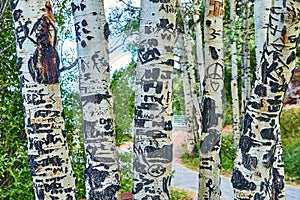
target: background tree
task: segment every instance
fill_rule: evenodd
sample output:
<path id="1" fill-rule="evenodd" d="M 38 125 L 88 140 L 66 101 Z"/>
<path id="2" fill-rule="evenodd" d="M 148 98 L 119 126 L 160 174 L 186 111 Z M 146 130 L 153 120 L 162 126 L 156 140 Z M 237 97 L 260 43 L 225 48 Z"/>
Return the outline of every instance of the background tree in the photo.
<path id="1" fill-rule="evenodd" d="M 236 199 L 252 198 L 257 199 L 285 199 L 284 183 L 283 162 L 279 119 L 283 104 L 284 94 L 295 67 L 296 50 L 298 42 L 300 17 L 299 10 L 300 3 L 294 0 L 286 1 L 275 1 L 269 11 L 266 35 L 259 67 L 256 68 L 254 75 L 251 96 L 247 104 L 243 132 L 240 141 L 232 179 Z"/>
<path id="2" fill-rule="evenodd" d="M 205 67 L 204 88 L 203 94 L 202 127 L 202 131 L 200 145 L 200 157 L 199 180 L 198 198 L 201 199 L 214 199 L 212 200 L 220 199 L 219 177 L 221 164 L 220 156 L 221 144 L 221 135 L 223 111 L 222 107 L 223 75 L 224 71 L 223 46 L 223 15 L 224 17 L 223 0 L 207 0 L 205 5 L 204 34 Z"/>
<path id="3" fill-rule="evenodd" d="M 85 146 L 86 165 L 84 174 L 85 178 L 86 195 L 87 199 L 117 199 L 120 187 L 119 178 L 119 170 L 115 142 L 115 123 L 113 111 L 113 104 L 112 95 L 110 89 L 110 69 L 108 57 L 108 46 L 109 28 L 105 18 L 104 7 L 104 1 L 98 0 L 90 1 L 79 0 L 72 3 L 72 11 L 74 15 L 75 32 L 76 36 L 77 49 L 79 60 L 79 86 L 82 104 L 83 116 L 84 148 Z"/>
<path id="4" fill-rule="evenodd" d="M 134 159 L 133 164 L 134 178 L 133 191 L 134 199 L 148 199 L 146 198 L 166 199 L 170 198 L 169 188 L 171 177 L 172 149 L 171 138 L 172 124 L 171 120 L 172 116 L 172 76 L 174 63 L 173 56 L 174 58 L 175 34 L 175 24 L 177 8 L 174 0 L 168 1 L 141 1 L 140 41 L 138 47 L 138 55 L 139 61 L 136 72 L 136 85 L 134 125 L 135 126 L 134 147 Z"/>
<path id="5" fill-rule="evenodd" d="M 49 1 L 40 1 L 36 2 L 26 1 L 11 1 L 11 5 L 15 27 L 18 67 L 19 67 L 25 120 L 25 129 L 28 141 L 28 160 L 30 173 L 33 178 L 35 195 L 37 199 L 42 199 L 46 196 L 52 198 L 67 199 L 71 199 L 75 198 L 75 181 L 74 174 L 71 167 L 71 162 L 68 153 L 69 153 L 64 126 L 63 112 L 59 82 L 59 57 L 56 49 L 57 35 L 54 18 L 51 5 Z"/>

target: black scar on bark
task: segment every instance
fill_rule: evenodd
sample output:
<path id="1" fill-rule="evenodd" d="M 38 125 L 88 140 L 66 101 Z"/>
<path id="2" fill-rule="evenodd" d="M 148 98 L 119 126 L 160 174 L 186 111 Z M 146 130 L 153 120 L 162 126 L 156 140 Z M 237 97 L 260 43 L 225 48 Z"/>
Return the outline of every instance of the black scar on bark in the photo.
<path id="1" fill-rule="evenodd" d="M 19 2 L 19 0 L 10 0 L 10 5 L 12 10 L 14 10 Z"/>
<path id="2" fill-rule="evenodd" d="M 20 9 L 16 10 L 14 10 L 13 13 L 13 18 L 15 22 L 19 20 L 21 16 L 21 14 L 24 12 Z"/>
<path id="3" fill-rule="evenodd" d="M 171 176 L 167 176 L 169 177 L 164 177 L 163 180 L 163 192 L 167 194 L 169 200 L 170 198 L 170 194 L 168 189 L 171 184 Z"/>
<path id="4" fill-rule="evenodd" d="M 105 40 L 108 40 L 110 32 L 109 28 L 109 24 L 107 22 L 104 26 L 104 36 Z"/>
<path id="5" fill-rule="evenodd" d="M 160 148 L 156 148 L 151 146 L 146 146 L 144 151 L 147 156 L 147 158 L 151 160 L 154 159 L 159 159 L 159 162 L 164 163 L 168 163 L 172 161 L 173 156 L 172 151 L 173 146 L 172 144 L 170 145 L 164 145 L 164 146 Z"/>
<path id="6" fill-rule="evenodd" d="M 268 168 L 269 167 L 273 166 L 273 164 L 275 161 L 275 153 L 276 145 L 275 145 L 268 151 L 267 152 L 267 153 L 263 155 L 263 162 L 262 162 L 264 166 Z"/>
<path id="7" fill-rule="evenodd" d="M 279 84 L 278 82 L 270 81 L 269 86 L 270 84 L 271 92 L 275 93 L 280 92 L 284 92 L 286 90 L 287 86 L 286 82 L 285 84 Z"/>
<path id="8" fill-rule="evenodd" d="M 206 25 L 209 26 L 211 25 L 211 21 L 210 20 L 206 20 Z"/>
<path id="9" fill-rule="evenodd" d="M 243 156 L 242 159 L 242 163 L 245 168 L 249 170 L 254 170 L 257 166 L 258 161 L 257 157 L 253 157 L 249 154 L 247 154 Z"/>
<path id="10" fill-rule="evenodd" d="M 279 199 L 280 197 L 281 192 L 282 194 L 281 190 L 282 191 L 284 187 L 284 176 L 280 174 L 276 168 L 273 168 L 272 172 L 273 178 L 273 183 L 271 188 L 273 192 L 271 193 L 274 194 L 273 198 L 275 199 Z"/>
<path id="11" fill-rule="evenodd" d="M 94 169 L 94 167 L 90 165 L 89 167 L 84 170 L 84 176 L 85 180 L 87 180 L 91 188 L 98 188 L 103 187 L 103 185 L 102 183 L 107 179 L 105 178 L 109 177 L 109 172 L 105 171 L 101 171 L 101 170 Z"/>
<path id="12" fill-rule="evenodd" d="M 244 134 L 248 132 L 246 131 L 249 129 L 251 129 L 251 125 L 253 121 L 253 119 L 247 112 L 245 115 L 244 124 L 244 128 L 243 132 Z"/>
<path id="13" fill-rule="evenodd" d="M 208 134 L 201 142 L 200 145 L 200 149 L 202 154 L 206 154 L 213 150 L 217 143 L 218 145 L 220 141 L 220 135 L 217 130 L 213 129 L 209 129 Z"/>
<path id="14" fill-rule="evenodd" d="M 264 139 L 273 140 L 275 139 L 274 130 L 274 128 L 264 128 L 266 129 L 262 129 L 260 133 L 262 138 Z"/>
<path id="15" fill-rule="evenodd" d="M 288 57 L 286 63 L 289 64 L 295 60 L 296 58 L 296 56 L 295 51 L 292 51 L 291 55 Z"/>
<path id="16" fill-rule="evenodd" d="M 263 85 L 259 85 L 255 88 L 254 92 L 255 94 L 261 97 L 265 97 L 267 94 L 267 88 Z"/>
<path id="17" fill-rule="evenodd" d="M 39 188 L 37 184 L 36 183 L 34 187 L 35 193 L 38 199 L 45 199 L 44 189 L 43 188 Z"/>
<path id="18" fill-rule="evenodd" d="M 240 148 L 243 155 L 247 154 L 253 145 L 253 143 L 250 137 L 246 136 L 242 136 L 240 139 L 239 144 L 239 148 Z"/>
<path id="19" fill-rule="evenodd" d="M 141 179 L 142 182 L 137 184 L 135 188 L 133 188 L 132 194 L 136 194 L 140 191 L 142 190 L 145 185 L 149 185 L 153 183 L 154 181 L 155 180 L 151 180 L 141 177 L 142 181 Z"/>
<path id="20" fill-rule="evenodd" d="M 256 187 L 255 183 L 248 181 L 239 170 L 235 168 L 233 171 L 233 173 L 231 181 L 234 188 L 242 190 L 255 190 L 256 188 Z"/>
<path id="21" fill-rule="evenodd" d="M 117 185 L 113 184 L 115 185 L 111 185 L 106 188 L 105 189 L 100 191 L 96 190 L 90 190 L 89 195 L 90 199 L 101 200 L 107 199 L 112 200 L 117 200 L 116 196 L 116 192 L 119 191 L 120 187 L 121 186 Z"/>
<path id="22" fill-rule="evenodd" d="M 219 56 L 216 49 L 214 48 L 216 47 L 209 46 L 209 50 L 211 54 L 212 59 L 215 60 L 219 59 Z"/>
<path id="23" fill-rule="evenodd" d="M 265 200 L 265 198 L 262 194 L 256 193 L 254 196 L 254 200 Z"/>
<path id="24" fill-rule="evenodd" d="M 34 160 L 39 156 L 35 155 L 30 155 L 26 156 L 28 157 L 28 165 L 31 176 L 34 176 L 36 174 L 36 170 L 38 167 L 38 163 Z"/>
<path id="25" fill-rule="evenodd" d="M 208 132 L 208 128 L 211 127 L 216 126 L 218 123 L 218 117 L 222 115 L 220 115 L 215 113 L 216 107 L 215 102 L 216 101 L 210 98 L 205 98 L 203 104 L 203 109 L 202 114 L 203 118 L 202 122 L 203 132 Z"/>

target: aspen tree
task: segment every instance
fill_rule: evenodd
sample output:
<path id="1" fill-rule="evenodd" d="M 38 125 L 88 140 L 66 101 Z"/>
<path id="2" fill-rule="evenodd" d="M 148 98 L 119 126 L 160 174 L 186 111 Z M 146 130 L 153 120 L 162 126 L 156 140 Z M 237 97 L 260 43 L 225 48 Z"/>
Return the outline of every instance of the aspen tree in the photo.
<path id="1" fill-rule="evenodd" d="M 232 72 L 231 83 L 232 106 L 233 116 L 232 114 L 233 124 L 233 131 L 234 143 L 238 145 L 238 142 L 240 130 L 239 125 L 240 127 L 240 111 L 239 106 L 238 85 L 238 73 L 237 56 L 237 52 L 236 43 L 232 37 L 231 40 L 230 48 L 231 54 L 231 68 Z M 230 13 L 231 31 L 234 32 L 235 30 L 236 7 L 236 3 L 235 0 L 230 0 Z"/>
<path id="2" fill-rule="evenodd" d="M 220 174 L 221 162 L 220 158 L 221 142 L 221 135 L 223 111 L 222 106 L 222 93 L 224 85 L 223 82 L 224 64 L 223 53 L 223 19 L 224 13 L 223 4 L 224 4 L 223 0 L 206 0 L 204 26 L 205 71 L 202 116 L 202 132 L 200 144 L 200 156 L 199 179 L 199 184 L 198 199 L 204 200 L 205 199 L 215 200 L 220 199 Z"/>
<path id="3" fill-rule="evenodd" d="M 79 73 L 80 91 L 83 113 L 83 121 L 84 143 L 86 163 L 84 174 L 87 199 L 118 199 L 120 185 L 119 174 L 119 170 L 115 142 L 115 130 L 112 94 L 110 88 L 110 68 L 108 54 L 108 46 L 109 28 L 105 18 L 104 7 L 104 0 L 75 0 L 71 5 L 74 18 L 77 48 L 77 52 L 79 60 Z"/>
<path id="4" fill-rule="evenodd" d="M 33 178 L 34 187 L 34 191 L 36 199 L 75 199 L 75 177 L 71 165 L 64 124 L 64 120 L 60 87 L 59 82 L 59 71 L 60 59 L 56 49 L 57 39 L 57 35 L 51 2 L 42 0 L 37 1 L 25 0 L 10 1 L 15 27 L 16 40 L 18 63 L 20 75 L 25 121 L 25 130 L 28 140 L 28 155 L 29 169 L 30 173 Z"/>
<path id="5" fill-rule="evenodd" d="M 293 0 L 276 0 L 273 5 L 269 9 L 270 13 L 268 19 L 266 37 L 264 41 L 263 49 L 259 67 L 257 67 L 254 73 L 253 87 L 249 101 L 247 104 L 243 129 L 238 148 L 238 152 L 234 167 L 232 179 L 235 195 L 235 199 L 285 199 L 285 190 L 283 166 L 283 161 L 279 121 L 285 92 L 295 67 L 296 51 L 299 37 L 300 5 L 299 1 Z"/>
<path id="6" fill-rule="evenodd" d="M 170 193 L 169 189 L 171 178 L 172 152 L 171 134 L 172 130 L 172 78 L 174 62 L 174 49 L 176 37 L 176 17 L 177 9 L 175 0 L 163 1 L 153 1 L 141 1 L 140 34 L 140 39 L 138 47 L 138 56 L 139 60 L 136 71 L 136 89 L 135 102 L 134 125 L 134 153 L 133 170 L 134 174 L 133 187 L 133 199 L 170 199 Z"/>

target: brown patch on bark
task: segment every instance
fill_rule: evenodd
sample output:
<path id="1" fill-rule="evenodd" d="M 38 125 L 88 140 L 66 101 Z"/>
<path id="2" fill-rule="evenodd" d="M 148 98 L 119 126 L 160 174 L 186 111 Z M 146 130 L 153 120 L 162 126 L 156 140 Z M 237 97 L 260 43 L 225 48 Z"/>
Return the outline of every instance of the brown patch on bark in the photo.
<path id="1" fill-rule="evenodd" d="M 283 44 L 286 44 L 288 39 L 287 34 L 287 30 L 286 26 L 283 26 L 281 33 L 281 37 Z"/>
<path id="2" fill-rule="evenodd" d="M 52 6 L 50 2 L 51 1 L 46 1 L 45 5 L 46 9 L 46 11 L 47 15 L 50 20 L 53 25 L 55 21 L 54 18 L 53 11 L 52 10 Z"/>
<path id="3" fill-rule="evenodd" d="M 210 4 L 208 5 L 213 6 L 213 10 L 210 10 L 208 15 L 214 16 L 216 17 L 225 15 L 224 14 L 223 5 L 223 1 L 221 0 L 210 0 Z"/>

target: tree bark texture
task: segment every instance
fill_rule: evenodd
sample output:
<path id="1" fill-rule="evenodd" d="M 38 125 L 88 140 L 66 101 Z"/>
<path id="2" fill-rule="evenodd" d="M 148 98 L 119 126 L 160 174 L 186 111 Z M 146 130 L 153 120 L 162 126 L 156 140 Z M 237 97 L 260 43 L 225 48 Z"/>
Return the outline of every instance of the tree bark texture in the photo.
<path id="1" fill-rule="evenodd" d="M 188 77 L 188 73 L 190 76 L 189 81 L 190 89 L 190 93 L 192 101 L 194 121 L 194 143 L 196 144 L 199 140 L 199 138 L 201 134 L 202 128 L 201 111 L 199 103 L 197 96 L 197 92 L 196 75 L 195 70 L 196 72 L 195 65 L 195 56 L 193 48 L 191 32 L 190 28 L 188 26 L 188 22 L 189 18 L 188 17 L 185 13 L 186 12 L 182 11 L 184 31 L 184 45 L 186 49 L 187 59 L 186 66 L 185 70 Z"/>
<path id="2" fill-rule="evenodd" d="M 202 105 L 203 93 L 203 81 L 205 72 L 204 67 L 204 57 L 203 42 L 203 38 L 202 40 L 203 34 L 201 28 L 201 22 L 200 17 L 201 19 L 200 11 L 200 7 L 202 3 L 202 0 L 194 0 L 192 1 L 193 9 L 193 17 L 195 34 L 195 38 L 196 46 L 195 44 L 196 50 L 196 66 L 198 70 L 199 82 L 199 104 Z"/>
<path id="3" fill-rule="evenodd" d="M 241 114 L 243 119 L 244 117 L 246 107 L 246 103 L 249 99 L 250 95 L 250 86 L 251 88 L 250 79 L 250 42 L 249 23 L 249 19 L 250 5 L 251 3 L 247 0 L 242 0 L 242 33 L 243 37 L 242 50 L 242 76 L 241 101 Z M 241 123 L 240 126 L 240 130 L 244 129 L 243 128 L 243 123 Z"/>
<path id="4" fill-rule="evenodd" d="M 232 110 L 233 112 L 232 116 L 233 122 L 233 130 L 234 144 L 238 144 L 239 137 L 240 133 L 240 127 L 239 129 L 240 123 L 240 112 L 239 105 L 238 84 L 238 69 L 237 58 L 237 54 L 236 41 L 235 43 L 234 39 L 230 45 L 231 53 L 231 68 L 232 72 L 231 83 L 232 106 Z M 235 0 L 230 0 L 230 12 L 231 32 L 235 32 L 236 4 Z"/>
<path id="5" fill-rule="evenodd" d="M 34 184 L 34 191 L 36 199 L 75 199 L 75 177 L 71 165 L 71 161 L 69 155 L 69 151 L 66 139 L 66 132 L 64 129 L 64 120 L 61 95 L 59 81 L 59 68 L 60 60 L 56 48 L 56 32 L 55 23 L 50 2 L 41 0 L 37 1 L 23 0 L 11 1 L 11 6 L 15 27 L 18 62 L 21 82 L 22 96 L 24 108 L 25 124 L 25 130 L 28 140 L 28 158 L 30 174 L 32 175 Z"/>
<path id="6" fill-rule="evenodd" d="M 204 30 L 205 54 L 205 69 L 204 90 L 204 94 L 202 116 L 202 132 L 200 146 L 200 158 L 199 181 L 199 191 L 198 193 L 199 199 L 208 199 L 215 200 L 220 199 L 220 175 L 221 162 L 220 158 L 221 142 L 221 135 L 223 111 L 222 107 L 223 83 L 224 64 L 223 53 L 223 20 L 224 12 L 222 0 L 207 0 L 205 10 Z"/>
<path id="7" fill-rule="evenodd" d="M 83 116 L 84 144 L 86 160 L 86 165 L 84 173 L 85 179 L 86 195 L 87 199 L 118 199 L 120 185 L 119 174 L 119 170 L 115 142 L 115 126 L 113 110 L 113 102 L 110 87 L 110 70 L 108 54 L 108 43 L 109 29 L 105 17 L 103 0 L 77 0 L 71 3 L 74 20 L 78 55 L 79 61 L 79 71 L 80 93 L 82 102 Z"/>
<path id="8" fill-rule="evenodd" d="M 193 153 L 191 152 L 193 151 L 195 146 L 194 129 L 193 103 L 191 95 L 191 88 L 188 73 L 188 69 L 186 51 L 184 43 L 184 37 L 182 32 L 178 30 L 177 37 L 177 47 L 179 51 L 179 60 L 181 67 L 183 75 L 182 76 L 183 88 L 184 96 L 185 104 L 184 102 L 185 108 L 185 112 L 187 127 L 187 148 L 189 153 Z"/>
<path id="9" fill-rule="evenodd" d="M 232 182 L 235 193 L 235 199 L 263 199 L 267 200 L 272 199 L 285 199 L 285 191 L 282 149 L 281 143 L 279 119 L 282 108 L 285 91 L 291 79 L 293 71 L 295 67 L 296 49 L 298 44 L 300 15 L 299 11 L 300 5 L 299 1 L 292 0 L 288 1 L 284 0 L 276 0 L 271 8 L 267 25 L 267 31 L 259 67 L 255 69 L 254 77 L 250 99 L 247 104 L 243 132 L 240 140 L 232 178 Z"/>
<path id="10" fill-rule="evenodd" d="M 134 124 L 135 128 L 134 145 L 134 154 L 133 169 L 134 173 L 133 194 L 133 199 L 170 199 L 170 194 L 169 189 L 171 178 L 172 148 L 171 138 L 172 124 L 172 78 L 174 62 L 174 49 L 176 36 L 175 31 L 176 23 L 175 25 L 177 9 L 175 4 L 175 0 L 161 1 L 146 0 L 141 2 L 140 39 L 138 47 L 138 54 L 139 62 L 136 71 L 136 90 L 135 103 Z"/>

